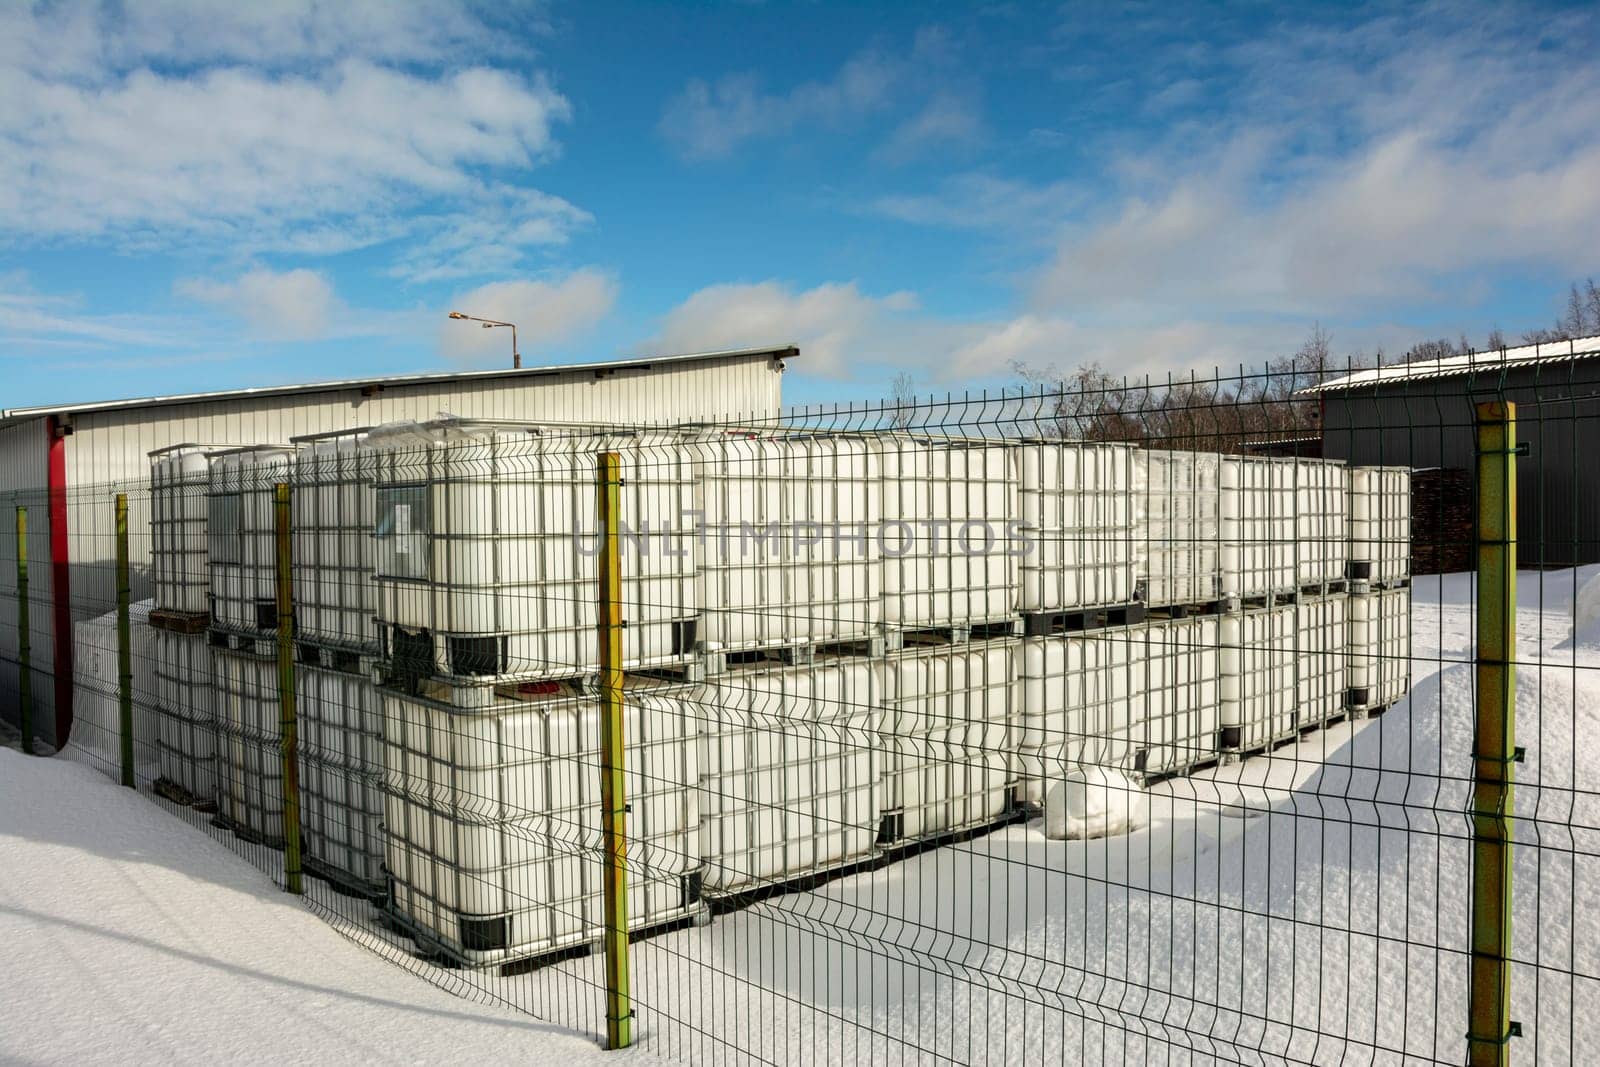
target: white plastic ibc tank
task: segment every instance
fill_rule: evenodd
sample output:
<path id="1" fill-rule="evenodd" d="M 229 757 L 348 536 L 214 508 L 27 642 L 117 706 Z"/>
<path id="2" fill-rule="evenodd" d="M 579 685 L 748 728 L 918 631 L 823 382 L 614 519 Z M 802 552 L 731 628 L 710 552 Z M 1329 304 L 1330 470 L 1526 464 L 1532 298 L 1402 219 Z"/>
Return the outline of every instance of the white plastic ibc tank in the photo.
<path id="1" fill-rule="evenodd" d="M 207 531 L 213 625 L 232 631 L 268 633 L 276 631 L 276 545 L 275 484 L 290 481 L 290 452 L 277 446 L 261 446 L 211 453 L 210 460 Z"/>
<path id="2" fill-rule="evenodd" d="M 182 446 L 151 455 L 151 512 L 153 600 L 155 608 L 199 614 L 207 612 L 210 583 L 207 534 L 209 464 L 204 453 L 195 446 Z"/>
<path id="3" fill-rule="evenodd" d="M 1353 467 L 1349 469 L 1350 483 L 1350 578 L 1380 584 L 1392 583 L 1409 576 L 1411 551 L 1411 470 L 1406 467 L 1388 466 L 1384 467 Z"/>
<path id="4" fill-rule="evenodd" d="M 1339 460 L 1297 459 L 1295 463 L 1295 547 L 1297 584 L 1303 586 L 1344 580 L 1347 574 L 1349 543 L 1349 475 L 1344 462 Z"/>
<path id="5" fill-rule="evenodd" d="M 995 443 L 923 441 L 887 438 L 880 447 L 883 486 L 882 563 L 885 623 L 906 628 L 980 624 L 1013 618 L 1020 593 L 1019 561 L 1024 542 L 1020 537 L 1017 473 L 1010 447 Z"/>
<path id="6" fill-rule="evenodd" d="M 781 669 L 740 668 L 717 677 L 693 710 L 702 725 L 702 747 L 700 802 L 706 863 L 705 886 L 709 892 L 730 893 L 783 882 L 866 858 L 873 853 L 882 818 L 879 774 L 881 662 L 850 658 Z"/>
<path id="7" fill-rule="evenodd" d="M 1296 709 L 1295 644 L 1296 608 L 1293 604 L 1267 609 L 1253 609 L 1222 616 L 1220 625 L 1221 647 L 1221 704 L 1222 748 L 1250 752 L 1296 734 Z"/>
<path id="8" fill-rule="evenodd" d="M 1014 446 L 1019 473 L 1022 548 L 1019 609 L 1027 612 L 1061 610 L 1127 603 L 1134 599 L 1136 584 L 1133 536 L 1133 449 L 1125 445 L 1033 442 Z"/>
<path id="9" fill-rule="evenodd" d="M 105 767 L 119 767 L 121 762 L 120 674 L 117 612 L 73 623 L 73 744 L 90 752 Z M 132 674 L 133 750 L 138 780 L 156 776 L 158 717 L 156 712 L 155 639 L 147 620 L 153 601 L 145 600 L 130 604 L 130 665 Z"/>
<path id="10" fill-rule="evenodd" d="M 702 612 L 698 638 L 709 649 L 740 650 L 866 638 L 876 631 L 882 615 L 878 597 L 879 523 L 882 515 L 878 452 L 862 438 L 819 436 L 774 439 L 741 434 L 724 434 L 684 444 L 693 460 L 700 513 L 698 597 Z"/>
<path id="11" fill-rule="evenodd" d="M 600 939 L 603 931 L 602 838 L 599 765 L 600 711 L 595 698 L 555 695 L 527 700 L 507 699 L 490 708 L 470 712 L 384 688 L 381 693 L 384 714 L 387 857 L 395 907 L 413 928 L 419 941 L 473 966 L 532 957 Z M 625 692 L 624 723 L 629 849 L 629 929 L 647 929 L 697 912 L 699 858 L 696 708 L 681 686 L 636 686 Z"/>
<path id="12" fill-rule="evenodd" d="M 376 687 L 364 676 L 297 664 L 296 675 L 301 811 L 306 857 L 365 887 L 378 887 L 384 882 L 383 797 L 382 712 Z"/>
<path id="13" fill-rule="evenodd" d="M 213 661 L 219 742 L 219 812 L 239 836 L 281 848 L 283 843 L 283 778 L 281 732 L 281 704 L 278 691 L 278 667 L 275 660 L 213 648 Z"/>
<path id="14" fill-rule="evenodd" d="M 1220 664 L 1221 636 L 1217 617 L 1199 616 L 1175 620 L 1151 620 L 1146 628 L 1145 756 L 1142 769 L 1148 777 L 1185 771 L 1217 756 L 1221 715 Z"/>
<path id="15" fill-rule="evenodd" d="M 680 663 L 693 655 L 699 611 L 696 594 L 692 471 L 679 439 L 667 434 L 543 435 L 537 428 L 449 421 L 390 434 L 381 426 L 367 439 L 377 463 L 376 546 L 380 621 L 391 626 L 389 655 L 411 659 L 419 636 L 427 673 L 511 679 L 573 676 L 597 671 L 598 561 L 597 455 L 605 450 L 621 453 L 621 548 L 626 667 Z"/>
<path id="16" fill-rule="evenodd" d="M 1216 453 L 1140 449 L 1134 452 L 1134 480 L 1139 504 L 1134 539 L 1146 604 L 1157 606 L 1207 604 L 1218 599 L 1220 544 L 1220 458 Z"/>
<path id="17" fill-rule="evenodd" d="M 1007 811 L 1018 772 L 1016 752 L 1021 740 L 1020 643 L 1012 638 L 911 648 L 889 656 L 885 671 L 883 730 L 884 803 L 894 840 L 911 840 L 991 823 Z"/>
<path id="18" fill-rule="evenodd" d="M 1360 710 L 1386 707 L 1405 696 L 1410 690 L 1411 588 L 1407 587 L 1353 594 L 1349 598 L 1349 666 L 1350 706 Z"/>
<path id="19" fill-rule="evenodd" d="M 377 594 L 374 582 L 374 453 L 362 446 L 367 431 L 351 431 L 298 440 L 294 461 L 294 487 L 292 495 L 295 616 L 297 636 L 312 642 L 375 651 L 379 645 L 376 627 Z"/>
<path id="20" fill-rule="evenodd" d="M 1278 458 L 1223 456 L 1221 460 L 1221 592 L 1236 597 L 1259 597 L 1295 589 L 1298 585 L 1295 546 L 1297 524 L 1296 517 L 1295 460 Z"/>
<path id="21" fill-rule="evenodd" d="M 204 634 L 182 634 L 160 630 L 152 631 L 155 660 L 155 700 L 160 778 L 190 794 L 198 801 L 211 801 L 217 797 L 217 767 L 218 735 L 215 714 L 212 653 Z"/>
<path id="22" fill-rule="evenodd" d="M 1348 659 L 1347 654 L 1348 598 L 1343 593 L 1324 596 L 1302 597 L 1296 605 L 1297 651 L 1296 667 L 1298 716 L 1297 725 L 1302 728 L 1321 724 L 1345 713 Z"/>
<path id="23" fill-rule="evenodd" d="M 1023 719 L 1022 762 L 1026 799 L 1040 805 L 1050 785 L 1083 766 L 1096 766 L 1132 774 L 1143 762 L 1145 735 L 1146 638 L 1144 625 L 1114 627 L 1068 635 L 1028 638 L 1023 642 Z"/>

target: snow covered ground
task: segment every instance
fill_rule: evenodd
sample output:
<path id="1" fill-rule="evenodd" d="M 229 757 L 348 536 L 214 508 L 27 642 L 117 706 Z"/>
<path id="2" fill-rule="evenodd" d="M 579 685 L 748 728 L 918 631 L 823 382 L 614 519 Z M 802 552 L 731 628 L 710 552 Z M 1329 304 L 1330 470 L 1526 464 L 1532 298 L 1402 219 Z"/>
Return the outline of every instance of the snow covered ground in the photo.
<path id="1" fill-rule="evenodd" d="M 121 789 L 97 770 L 69 759 L 33 759 L 0 747 L 0 989 L 0 1061 L 11 1063 L 420 1062 L 625 1063 L 654 1061 L 634 1053 L 611 1057 L 589 1038 L 508 1010 L 477 1005 L 429 985 L 346 939 L 241 858 L 153 803 Z"/>
<path id="2" fill-rule="evenodd" d="M 643 1047 L 674 1060 L 783 1062 L 1461 1063 L 1465 1048 L 1473 613 L 1471 580 L 1454 576 L 1415 583 L 1412 696 L 1374 721 L 1326 729 L 1272 755 L 1163 785 L 1151 793 L 1148 828 L 1127 836 L 1076 842 L 1047 840 L 1038 820 L 634 945 L 633 989 Z M 9 1000 L 30 1006 L 0 1029 L 0 1055 L 36 1059 L 277 1057 L 582 1059 L 600 1055 L 592 1042 L 522 1016 L 476 1007 L 428 987 L 343 939 L 221 846 L 81 766 L 0 753 L 0 924 Z M 1526 1034 L 1511 1045 L 1516 1063 L 1600 1063 L 1600 918 L 1586 911 L 1600 896 L 1600 568 L 1521 575 L 1518 740 L 1529 752 L 1518 767 L 1514 1011 Z M 590 956 L 512 979 L 470 975 L 403 960 L 438 983 L 525 1006 L 576 1028 L 598 1022 L 600 959 Z M 1583 586 L 1585 628 L 1573 637 L 1574 598 Z"/>

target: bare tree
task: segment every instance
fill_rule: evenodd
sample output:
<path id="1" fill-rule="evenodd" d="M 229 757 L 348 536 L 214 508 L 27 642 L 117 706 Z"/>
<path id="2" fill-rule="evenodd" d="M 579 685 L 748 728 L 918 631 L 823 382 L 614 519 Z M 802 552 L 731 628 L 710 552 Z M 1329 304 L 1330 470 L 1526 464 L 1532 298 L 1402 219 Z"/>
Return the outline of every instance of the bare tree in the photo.
<path id="1" fill-rule="evenodd" d="M 891 383 L 891 425 L 897 428 L 905 428 L 913 422 L 917 408 L 917 401 L 914 378 L 909 371 L 903 371 L 896 374 Z"/>

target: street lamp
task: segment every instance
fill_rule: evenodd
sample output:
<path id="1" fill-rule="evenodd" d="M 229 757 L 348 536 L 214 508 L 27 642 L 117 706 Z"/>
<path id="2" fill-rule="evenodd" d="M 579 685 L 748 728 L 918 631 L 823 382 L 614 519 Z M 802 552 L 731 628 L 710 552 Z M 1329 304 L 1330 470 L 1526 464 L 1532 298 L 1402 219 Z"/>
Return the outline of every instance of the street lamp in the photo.
<path id="1" fill-rule="evenodd" d="M 513 352 L 513 369 L 521 369 L 520 354 L 517 347 L 516 332 L 516 324 L 495 320 L 490 320 L 464 314 L 458 311 L 450 311 L 447 316 L 453 320 L 463 320 L 479 322 L 484 329 L 499 327 L 509 327 L 511 331 Z"/>

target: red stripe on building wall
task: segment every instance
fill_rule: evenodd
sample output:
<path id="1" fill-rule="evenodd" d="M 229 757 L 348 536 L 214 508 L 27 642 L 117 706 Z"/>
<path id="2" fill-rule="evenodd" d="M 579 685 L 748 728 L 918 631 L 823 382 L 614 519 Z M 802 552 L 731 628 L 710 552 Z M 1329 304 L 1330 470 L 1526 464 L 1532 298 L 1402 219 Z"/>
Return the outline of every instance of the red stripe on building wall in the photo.
<path id="1" fill-rule="evenodd" d="M 56 416 L 47 418 L 48 440 L 48 494 L 51 573 L 52 577 L 55 721 L 55 745 L 59 749 L 67 743 L 73 722 L 74 672 L 71 607 L 65 436 Z"/>

